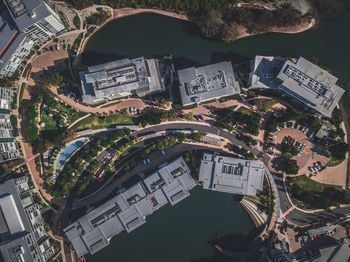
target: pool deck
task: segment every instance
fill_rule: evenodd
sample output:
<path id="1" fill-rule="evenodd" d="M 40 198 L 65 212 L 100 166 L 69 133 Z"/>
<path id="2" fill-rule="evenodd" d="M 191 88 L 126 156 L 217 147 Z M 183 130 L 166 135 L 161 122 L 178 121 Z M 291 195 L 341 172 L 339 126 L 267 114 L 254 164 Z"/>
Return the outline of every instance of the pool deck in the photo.
<path id="1" fill-rule="evenodd" d="M 56 174 L 58 174 L 69 160 L 76 152 L 77 150 L 83 146 L 88 142 L 91 141 L 87 138 L 79 138 L 69 142 L 59 153 L 58 156 L 55 161 L 53 166 L 54 166 Z M 57 167 L 58 161 L 61 155 L 65 149 L 77 141 L 84 141 L 84 143 L 80 146 L 75 149 L 71 154 L 69 157 L 67 157 L 63 164 L 57 169 Z"/>

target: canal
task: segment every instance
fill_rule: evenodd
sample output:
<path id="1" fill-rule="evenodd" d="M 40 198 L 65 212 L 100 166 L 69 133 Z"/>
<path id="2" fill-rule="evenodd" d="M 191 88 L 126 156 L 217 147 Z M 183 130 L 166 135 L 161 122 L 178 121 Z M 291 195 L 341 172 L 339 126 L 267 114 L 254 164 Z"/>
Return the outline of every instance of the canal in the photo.
<path id="1" fill-rule="evenodd" d="M 219 41 L 204 39 L 200 36 L 197 28 L 188 22 L 153 14 L 143 14 L 135 16 L 123 18 L 108 24 L 94 35 L 89 41 L 81 61 L 87 65 L 102 63 L 125 57 L 135 58 L 143 55 L 148 58 L 168 54 L 173 54 L 175 67 L 179 69 L 190 66 L 197 66 L 220 61 L 229 60 L 235 63 L 248 61 L 256 55 L 267 55 L 293 57 L 301 56 L 316 61 L 332 70 L 333 74 L 337 76 L 342 87 L 350 88 L 350 35 L 347 30 L 350 25 L 350 16 L 342 18 L 335 22 L 322 23 L 316 28 L 303 33 L 292 35 L 273 33 L 256 36 L 239 40 L 229 44 Z M 191 192 L 191 196 L 175 207 L 167 206 L 147 218 L 147 223 L 130 234 L 123 233 L 113 238 L 109 246 L 93 256 L 88 257 L 88 262 L 107 261 L 126 262 L 149 261 L 157 262 L 165 261 L 169 262 L 206 261 L 219 261 L 218 257 L 213 259 L 214 251 L 209 242 L 214 236 L 235 235 L 240 234 L 247 235 L 253 228 L 253 224 L 246 213 L 230 195 L 207 191 L 197 188 Z"/>

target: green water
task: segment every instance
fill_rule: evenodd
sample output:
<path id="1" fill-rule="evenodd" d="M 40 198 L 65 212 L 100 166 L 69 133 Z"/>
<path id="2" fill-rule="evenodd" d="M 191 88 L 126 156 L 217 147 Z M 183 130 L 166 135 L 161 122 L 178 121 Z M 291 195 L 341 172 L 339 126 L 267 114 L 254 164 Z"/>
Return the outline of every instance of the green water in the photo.
<path id="1" fill-rule="evenodd" d="M 189 66 L 196 66 L 224 60 L 230 60 L 234 63 L 247 61 L 257 54 L 293 57 L 303 56 L 308 59 L 316 59 L 331 70 L 339 79 L 340 84 L 345 88 L 350 87 L 350 16 L 342 18 L 336 22 L 321 23 L 317 28 L 303 33 L 292 35 L 272 33 L 242 39 L 230 44 L 201 38 L 195 27 L 189 23 L 162 16 L 151 14 L 144 14 L 136 16 L 127 17 L 108 24 L 93 36 L 86 47 L 82 62 L 89 65 L 111 61 L 123 57 L 137 57 L 142 56 L 149 57 L 173 54 L 176 68 L 180 69 Z M 200 258 L 213 256 L 214 251 L 208 243 L 211 238 L 217 234 L 224 235 L 238 233 L 247 234 L 253 227 L 251 221 L 245 212 L 230 195 L 196 189 L 191 192 L 191 196 L 175 207 L 166 206 L 147 219 L 147 223 L 143 226 L 130 234 L 123 233 L 112 240 L 111 245 L 93 256 L 88 257 L 88 262 L 103 261 L 110 261 L 135 262 L 140 261 L 167 262 L 210 261 Z M 218 261 L 215 257 L 212 261 Z"/>

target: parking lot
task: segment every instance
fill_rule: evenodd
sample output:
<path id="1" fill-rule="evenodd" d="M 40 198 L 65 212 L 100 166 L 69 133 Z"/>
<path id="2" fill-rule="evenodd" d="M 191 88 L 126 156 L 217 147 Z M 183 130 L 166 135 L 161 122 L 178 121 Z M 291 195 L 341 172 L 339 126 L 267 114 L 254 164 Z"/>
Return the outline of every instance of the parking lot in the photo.
<path id="1" fill-rule="evenodd" d="M 317 171 L 311 172 L 309 167 L 316 167 L 318 162 L 322 166 L 326 165 L 329 159 L 328 155 L 326 151 L 321 149 L 317 144 L 312 141 L 307 136 L 310 132 L 306 134 L 300 130 L 299 125 L 298 128 L 289 127 L 283 128 L 281 126 L 280 131 L 272 133 L 276 137 L 273 142 L 277 145 L 274 149 L 274 154 L 280 154 L 279 147 L 284 137 L 289 136 L 293 139 L 293 141 L 295 145 L 302 144 L 306 144 L 302 152 L 293 158 L 296 160 L 299 167 L 299 174 L 305 174 L 316 173 Z M 299 143 L 294 142 L 295 140 Z"/>

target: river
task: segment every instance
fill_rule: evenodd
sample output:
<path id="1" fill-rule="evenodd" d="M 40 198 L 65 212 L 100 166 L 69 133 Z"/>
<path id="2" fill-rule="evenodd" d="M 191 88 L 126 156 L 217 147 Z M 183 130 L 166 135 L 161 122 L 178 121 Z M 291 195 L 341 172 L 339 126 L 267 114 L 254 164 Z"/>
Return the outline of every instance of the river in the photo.
<path id="1" fill-rule="evenodd" d="M 188 22 L 153 14 L 142 14 L 137 16 L 126 17 L 110 23 L 100 30 L 88 41 L 82 61 L 86 66 L 110 61 L 124 57 L 152 57 L 167 54 L 173 54 L 175 67 L 179 69 L 189 66 L 197 66 L 227 60 L 237 63 L 248 61 L 256 55 L 267 55 L 291 57 L 303 56 L 308 59 L 316 60 L 321 64 L 332 70 L 333 74 L 337 76 L 342 87 L 350 88 L 350 34 L 348 33 L 350 24 L 350 16 L 342 18 L 335 22 L 321 23 L 317 28 L 298 34 L 291 35 L 276 33 L 272 33 L 241 39 L 231 43 L 226 43 L 213 40 L 203 39 L 195 26 Z M 203 257 L 213 257 L 214 251 L 207 242 L 216 234 L 225 235 L 239 233 L 246 235 L 253 227 L 251 221 L 245 212 L 230 195 L 196 189 L 192 191 L 192 195 L 177 206 L 173 207 L 168 206 L 163 208 L 147 219 L 147 223 L 130 234 L 123 233 L 112 239 L 111 245 L 93 256 L 88 257 L 88 262 L 103 261 L 121 261 L 126 262 L 149 261 L 177 261 L 210 261 L 199 259 Z"/>

